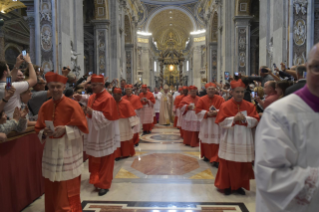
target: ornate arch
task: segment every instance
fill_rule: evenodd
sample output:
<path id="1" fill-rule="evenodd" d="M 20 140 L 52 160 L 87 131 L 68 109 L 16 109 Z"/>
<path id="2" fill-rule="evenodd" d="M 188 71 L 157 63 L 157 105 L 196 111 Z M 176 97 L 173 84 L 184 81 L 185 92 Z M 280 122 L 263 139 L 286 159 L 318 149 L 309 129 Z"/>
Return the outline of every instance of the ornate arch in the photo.
<path id="1" fill-rule="evenodd" d="M 193 29 L 195 31 L 197 27 L 196 22 L 193 15 L 188 11 L 180 7 L 176 6 L 167 6 L 163 7 L 157 10 L 149 16 L 148 20 L 147 21 L 145 26 L 145 30 L 148 31 L 149 29 L 150 24 L 152 20 L 156 15 L 165 10 L 178 10 L 184 13 L 188 16 L 192 23 Z"/>
<path id="2" fill-rule="evenodd" d="M 95 8 L 95 19 L 98 20 L 105 19 L 109 19 L 109 11 L 108 0 L 94 0 Z"/>

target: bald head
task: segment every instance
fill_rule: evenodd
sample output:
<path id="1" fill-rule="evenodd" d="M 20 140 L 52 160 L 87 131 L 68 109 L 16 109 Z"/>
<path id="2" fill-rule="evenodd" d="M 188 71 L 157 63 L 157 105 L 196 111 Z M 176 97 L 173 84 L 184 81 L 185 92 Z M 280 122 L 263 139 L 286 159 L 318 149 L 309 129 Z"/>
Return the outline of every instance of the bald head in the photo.
<path id="1" fill-rule="evenodd" d="M 310 51 L 308 55 L 308 60 L 306 65 L 307 67 L 308 72 L 307 73 L 307 84 L 310 91 L 312 93 L 318 97 L 319 97 L 319 43 L 317 43 Z"/>

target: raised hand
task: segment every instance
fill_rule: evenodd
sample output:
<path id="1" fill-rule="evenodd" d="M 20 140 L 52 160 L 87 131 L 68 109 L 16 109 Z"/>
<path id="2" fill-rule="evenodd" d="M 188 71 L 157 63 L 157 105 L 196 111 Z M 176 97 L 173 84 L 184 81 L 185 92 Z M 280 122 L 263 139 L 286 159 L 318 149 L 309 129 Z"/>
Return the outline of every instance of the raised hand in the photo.
<path id="1" fill-rule="evenodd" d="M 9 90 L 5 89 L 5 94 L 4 99 L 7 101 L 13 96 L 16 90 L 12 85 L 11 88 Z"/>
<path id="2" fill-rule="evenodd" d="M 20 110 L 20 114 L 21 118 L 26 118 L 26 117 L 29 112 L 29 110 L 27 106 L 25 108 Z"/>
<path id="3" fill-rule="evenodd" d="M 17 107 L 16 107 L 13 114 L 13 119 L 17 121 L 18 122 L 20 120 L 21 116 L 20 109 Z"/>

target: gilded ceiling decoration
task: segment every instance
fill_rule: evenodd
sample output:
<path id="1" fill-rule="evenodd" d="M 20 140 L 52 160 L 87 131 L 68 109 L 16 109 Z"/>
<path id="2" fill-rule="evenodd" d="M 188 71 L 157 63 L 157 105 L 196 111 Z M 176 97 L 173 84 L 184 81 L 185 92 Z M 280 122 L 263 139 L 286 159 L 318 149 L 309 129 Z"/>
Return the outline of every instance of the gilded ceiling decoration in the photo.
<path id="1" fill-rule="evenodd" d="M 170 47 L 179 50 L 185 49 L 185 44 L 189 37 L 190 33 L 193 29 L 193 25 L 189 17 L 184 13 L 178 10 L 164 10 L 156 15 L 152 20 L 149 26 L 149 30 L 153 35 L 154 39 L 157 43 L 158 49 L 162 50 L 166 49 Z"/>
<path id="2" fill-rule="evenodd" d="M 4 13 L 8 13 L 13 10 L 21 8 L 25 8 L 26 7 L 23 3 L 19 1 L 5 0 L 1 0 L 0 3 L 0 12 Z"/>

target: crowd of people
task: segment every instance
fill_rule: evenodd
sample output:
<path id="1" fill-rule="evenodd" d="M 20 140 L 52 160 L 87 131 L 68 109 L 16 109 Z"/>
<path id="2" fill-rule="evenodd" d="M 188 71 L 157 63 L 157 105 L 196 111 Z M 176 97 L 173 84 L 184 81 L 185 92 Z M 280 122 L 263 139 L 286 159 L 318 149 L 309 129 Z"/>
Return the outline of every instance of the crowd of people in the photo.
<path id="1" fill-rule="evenodd" d="M 1 114 L 0 125 L 0 141 L 5 142 L 10 131 L 24 132 L 28 126 L 33 126 L 41 142 L 45 144 L 42 162 L 42 173 L 45 180 L 45 211 L 58 211 L 63 210 L 81 211 L 80 190 L 83 165 L 83 150 L 89 157 L 90 184 L 94 186 L 100 196 L 105 195 L 110 189 L 113 177 L 114 161 L 134 156 L 135 150 L 134 146 L 138 146 L 140 131 L 148 135 L 156 123 L 168 126 L 172 123 L 179 129 L 185 145 L 200 148 L 202 158 L 218 169 L 214 185 L 228 195 L 234 192 L 245 195 L 245 191 L 250 189 L 250 180 L 256 177 L 257 187 L 257 207 L 278 211 L 283 208 L 317 207 L 319 203 L 311 201 L 319 187 L 319 174 L 316 138 L 314 133 L 319 127 L 319 43 L 310 52 L 307 64 L 287 68 L 282 62 L 280 71 L 276 66 L 273 73 L 267 66 L 260 67 L 259 76 L 244 76 L 238 73 L 224 83 L 209 82 L 199 92 L 196 86 L 180 86 L 177 91 L 172 91 L 166 84 L 162 89 L 154 88 L 154 92 L 145 84 L 129 85 L 123 78 L 120 82 L 116 79 L 110 82 L 104 75 L 97 75 L 90 72 L 78 79 L 69 67 L 63 67 L 62 75 L 52 72 L 44 73 L 42 68 L 31 63 L 29 55 L 17 57 L 15 65 L 11 71 L 5 62 L 0 62 L 0 110 Z"/>

